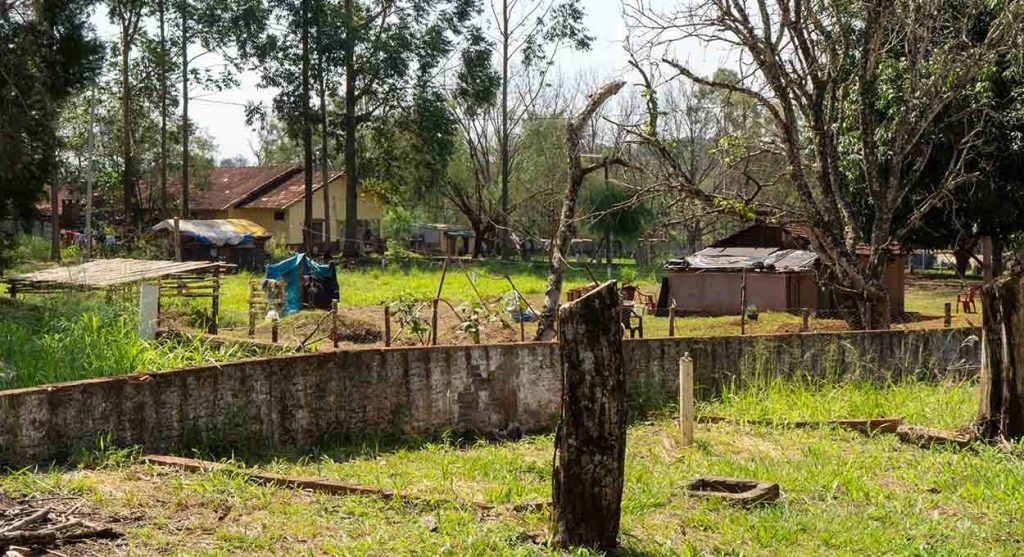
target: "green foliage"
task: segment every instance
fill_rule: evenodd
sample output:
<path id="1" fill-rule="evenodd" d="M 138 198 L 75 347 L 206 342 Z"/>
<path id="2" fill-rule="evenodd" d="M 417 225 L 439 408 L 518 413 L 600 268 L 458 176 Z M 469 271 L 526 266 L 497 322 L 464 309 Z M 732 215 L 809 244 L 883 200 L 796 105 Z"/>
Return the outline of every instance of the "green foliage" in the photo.
<path id="1" fill-rule="evenodd" d="M 95 79 L 101 63 L 101 45 L 87 21 L 92 0 L 49 0 L 29 4 L 5 2 L 0 7 L 0 43 L 4 51 L 0 59 L 0 157 L 0 218 L 8 216 L 24 217 L 31 215 L 45 185 L 53 181 L 59 170 L 58 114 L 67 100 Z"/>
<path id="2" fill-rule="evenodd" d="M 381 222 L 382 234 L 389 240 L 393 239 L 402 242 L 407 241 L 413 234 L 415 230 L 414 226 L 415 222 L 411 211 L 404 206 L 398 205 L 388 208 Z"/>
<path id="3" fill-rule="evenodd" d="M 390 307 L 392 316 L 396 319 L 399 325 L 399 331 L 395 332 L 397 338 L 398 333 L 416 337 L 420 344 L 426 344 L 429 339 L 430 333 L 429 322 L 420 315 L 428 306 L 427 302 L 406 292 L 402 292 L 392 300 L 382 302 Z"/>
<path id="4" fill-rule="evenodd" d="M 635 201 L 630 191 L 611 181 L 593 184 L 585 191 L 585 214 L 591 215 L 589 229 L 604 236 L 611 235 L 618 239 L 630 241 L 639 238 L 653 217 L 651 210 L 644 203 Z"/>

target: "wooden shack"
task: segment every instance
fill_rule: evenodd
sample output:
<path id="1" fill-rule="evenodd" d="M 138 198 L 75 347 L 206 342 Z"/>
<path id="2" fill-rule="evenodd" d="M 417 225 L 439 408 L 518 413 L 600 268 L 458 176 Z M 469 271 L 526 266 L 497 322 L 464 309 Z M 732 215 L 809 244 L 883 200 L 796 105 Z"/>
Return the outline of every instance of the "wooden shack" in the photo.
<path id="1" fill-rule="evenodd" d="M 833 290 L 820 282 L 821 261 L 810 245 L 807 229 L 799 226 L 766 224 L 761 223 L 750 226 L 686 258 L 669 260 L 657 307 L 666 308 L 674 301 L 678 311 L 714 315 L 740 314 L 741 310 L 740 293 L 745 274 L 746 280 L 746 304 L 763 311 L 799 311 L 805 308 L 815 312 L 826 312 L 838 308 Z M 905 255 L 893 249 L 884 277 L 884 284 L 889 289 L 891 310 L 895 316 L 904 312 L 904 279 Z M 869 253 L 866 246 L 857 253 L 865 260 Z"/>

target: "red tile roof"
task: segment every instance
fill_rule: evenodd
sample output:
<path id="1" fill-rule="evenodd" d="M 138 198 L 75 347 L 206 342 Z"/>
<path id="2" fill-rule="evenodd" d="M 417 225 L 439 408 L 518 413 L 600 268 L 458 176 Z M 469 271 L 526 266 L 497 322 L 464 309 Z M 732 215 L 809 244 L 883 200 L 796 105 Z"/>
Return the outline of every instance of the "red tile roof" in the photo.
<path id="1" fill-rule="evenodd" d="M 269 189 L 258 196 L 239 205 L 240 208 L 284 209 L 304 198 L 304 172 L 299 172 L 277 187 Z M 314 192 L 321 190 L 321 176 L 319 172 L 314 172 L 312 179 Z M 342 170 L 328 173 L 328 181 L 333 182 L 343 178 L 345 174 Z"/>
<path id="2" fill-rule="evenodd" d="M 220 167 L 211 169 L 208 180 L 205 184 L 196 184 L 191 187 L 190 210 L 225 210 L 234 207 L 251 195 L 257 194 L 259 190 L 266 188 L 271 189 L 277 184 L 287 180 L 297 174 L 301 175 L 301 171 L 298 167 L 287 165 L 252 167 Z"/>

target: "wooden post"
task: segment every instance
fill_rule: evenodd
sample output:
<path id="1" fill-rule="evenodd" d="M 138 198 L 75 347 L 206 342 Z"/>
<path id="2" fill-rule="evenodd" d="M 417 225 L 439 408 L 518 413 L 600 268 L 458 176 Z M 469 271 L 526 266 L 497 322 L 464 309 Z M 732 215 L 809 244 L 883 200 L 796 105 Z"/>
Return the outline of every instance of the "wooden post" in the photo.
<path id="1" fill-rule="evenodd" d="M 211 320 L 208 331 L 212 334 L 218 334 L 219 310 L 219 296 L 220 284 L 221 266 L 214 267 L 213 276 L 213 286 L 211 306 Z"/>
<path id="2" fill-rule="evenodd" d="M 740 292 L 741 320 L 741 335 L 745 335 L 746 329 L 746 268 L 742 268 L 742 276 Z"/>
<path id="3" fill-rule="evenodd" d="M 690 357 L 688 352 L 679 360 L 679 426 L 681 447 L 691 447 L 694 440 L 694 421 L 695 417 L 694 409 L 693 361 Z"/>
<path id="4" fill-rule="evenodd" d="M 435 298 L 432 302 L 431 336 L 431 344 L 435 346 L 438 344 L 438 311 L 439 299 Z"/>
<path id="5" fill-rule="evenodd" d="M 944 303 L 944 327 L 949 328 L 952 324 L 952 319 L 951 308 L 952 304 L 949 302 Z"/>
<path id="6" fill-rule="evenodd" d="M 179 217 L 175 216 L 173 220 L 173 240 L 175 252 L 175 261 L 180 262 L 182 261 L 182 256 L 181 241 L 179 221 Z"/>
<path id="7" fill-rule="evenodd" d="M 979 408 L 975 430 L 984 439 L 1013 441 L 1024 438 L 1024 359 L 1021 354 L 1024 349 L 1024 332 L 1013 329 L 1024 320 L 1024 274 L 1015 270 L 1010 275 L 987 284 L 981 289 L 982 307 L 982 366 Z"/>
<path id="8" fill-rule="evenodd" d="M 802 318 L 801 332 L 809 332 L 809 325 L 810 311 L 808 308 L 804 308 L 801 310 Z"/>
<path id="9" fill-rule="evenodd" d="M 254 305 L 254 298 L 256 294 L 256 286 L 250 282 L 250 290 L 248 303 L 249 313 L 248 336 L 251 338 L 255 336 L 256 326 L 256 315 Z"/>
<path id="10" fill-rule="evenodd" d="M 277 319 L 273 319 L 271 326 L 271 339 L 274 344 L 278 343 L 279 334 L 279 324 Z"/>
<path id="11" fill-rule="evenodd" d="M 562 377 L 561 416 L 555 440 L 552 519 L 554 542 L 559 547 L 584 547 L 596 550 L 610 550 L 618 547 L 626 440 L 626 380 L 620 324 L 616 316 L 621 304 L 614 280 L 559 309 L 560 362 Z"/>
<path id="12" fill-rule="evenodd" d="M 675 337 L 675 311 L 676 305 L 673 299 L 670 304 L 669 311 L 669 337 Z"/>
<path id="13" fill-rule="evenodd" d="M 334 348 L 337 349 L 339 345 L 338 322 L 338 301 L 333 299 L 331 306 L 332 321 L 331 336 Z"/>
<path id="14" fill-rule="evenodd" d="M 519 310 L 519 314 L 520 336 L 520 341 L 525 343 L 525 322 L 523 314 L 523 310 L 520 306 Z"/>
<path id="15" fill-rule="evenodd" d="M 391 324 L 390 305 L 385 303 L 384 308 L 384 343 L 385 347 L 391 347 Z"/>

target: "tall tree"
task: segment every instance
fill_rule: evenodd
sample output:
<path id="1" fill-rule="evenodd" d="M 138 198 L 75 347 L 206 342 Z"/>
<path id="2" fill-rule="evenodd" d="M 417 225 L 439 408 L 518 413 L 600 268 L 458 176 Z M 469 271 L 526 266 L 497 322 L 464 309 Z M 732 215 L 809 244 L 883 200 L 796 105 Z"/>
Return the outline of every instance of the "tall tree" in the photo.
<path id="1" fill-rule="evenodd" d="M 812 245 L 828 271 L 825 280 L 835 288 L 850 324 L 859 328 L 887 328 L 890 323 L 889 295 L 882 281 L 894 243 L 902 241 L 928 211 L 966 180 L 965 165 L 977 144 L 972 133 L 951 151 L 946 170 L 938 181 L 924 184 L 920 177 L 941 128 L 954 122 L 980 129 L 984 124 L 984 102 L 969 103 L 965 111 L 953 114 L 945 110 L 966 95 L 1002 54 L 1018 46 L 1021 5 L 973 0 L 953 6 L 936 0 L 794 2 L 790 0 L 703 0 L 690 6 L 660 12 L 640 0 L 627 5 L 627 14 L 634 31 L 652 44 L 690 40 L 738 47 L 749 64 L 738 83 L 701 76 L 668 56 L 660 61 L 679 75 L 701 85 L 749 97 L 768 113 L 776 131 L 773 143 L 765 147 L 786 158 L 786 178 L 793 190 L 795 205 L 783 216 L 810 226 Z M 661 180 L 672 189 L 685 192 L 708 206 L 724 206 L 747 212 L 752 204 L 728 195 L 712 195 L 700 189 L 659 137 L 636 128 L 635 134 L 663 162 Z M 905 219 L 895 220 L 899 207 L 913 200 Z"/>
<path id="2" fill-rule="evenodd" d="M 523 120 L 534 108 L 538 97 L 545 93 L 555 55 L 564 47 L 580 50 L 588 50 L 593 39 L 586 31 L 583 21 L 585 15 L 580 0 L 491 0 L 489 26 L 493 25 L 500 82 L 500 95 L 496 125 L 492 130 L 496 137 L 496 144 L 473 139 L 478 147 L 497 147 L 497 156 L 487 155 L 497 162 L 497 176 L 500 195 L 498 222 L 492 223 L 499 232 L 502 256 L 510 256 L 511 211 L 509 186 L 514 169 L 514 158 L 517 141 L 516 135 Z M 477 133 L 488 128 L 476 124 Z"/>
<path id="3" fill-rule="evenodd" d="M 118 40 L 122 119 L 121 136 L 123 165 L 121 178 L 124 219 L 126 230 L 133 229 L 137 232 L 141 229 L 141 217 L 138 190 L 137 164 L 134 141 L 132 64 L 132 53 L 138 36 L 143 15 L 144 0 L 111 0 L 108 5 L 108 11 L 111 21 L 118 25 Z"/>
<path id="4" fill-rule="evenodd" d="M 102 49 L 87 22 L 91 2 L 86 0 L 56 0 L 27 4 L 4 0 L 0 4 L 0 44 L 4 45 L 4 54 L 0 59 L 0 216 L 13 215 L 23 217 L 31 215 L 45 185 L 55 183 L 57 178 L 59 142 L 57 123 L 59 113 L 69 98 L 95 78 L 100 68 Z"/>
<path id="5" fill-rule="evenodd" d="M 459 61 L 460 39 L 465 38 L 469 44 L 481 31 L 471 23 L 481 10 L 479 0 L 446 0 L 428 3 L 415 0 L 387 0 L 363 3 L 356 0 L 344 0 L 342 20 L 344 35 L 342 46 L 342 67 L 345 77 L 343 95 L 343 124 L 344 156 L 346 176 L 344 252 L 346 256 L 355 256 L 357 247 L 358 207 L 358 191 L 360 180 L 358 134 L 364 125 L 412 102 L 415 97 L 444 88 L 444 75 L 453 69 L 448 60 Z M 472 85 L 472 80 L 460 79 L 471 69 L 462 63 L 457 69 L 459 83 Z"/>

